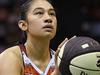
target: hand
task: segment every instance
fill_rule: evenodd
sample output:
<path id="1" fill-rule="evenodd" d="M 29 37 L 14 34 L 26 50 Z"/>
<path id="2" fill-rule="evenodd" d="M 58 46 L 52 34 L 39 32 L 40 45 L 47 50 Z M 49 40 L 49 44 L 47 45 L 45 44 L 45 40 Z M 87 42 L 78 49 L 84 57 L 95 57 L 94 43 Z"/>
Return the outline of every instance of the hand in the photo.
<path id="1" fill-rule="evenodd" d="M 55 68 L 54 72 L 50 75 L 61 75 L 60 71 L 59 70 L 59 66 L 57 64 L 57 57 L 59 53 L 60 49 L 65 43 L 65 42 L 69 40 L 67 38 L 59 45 L 55 54 Z"/>

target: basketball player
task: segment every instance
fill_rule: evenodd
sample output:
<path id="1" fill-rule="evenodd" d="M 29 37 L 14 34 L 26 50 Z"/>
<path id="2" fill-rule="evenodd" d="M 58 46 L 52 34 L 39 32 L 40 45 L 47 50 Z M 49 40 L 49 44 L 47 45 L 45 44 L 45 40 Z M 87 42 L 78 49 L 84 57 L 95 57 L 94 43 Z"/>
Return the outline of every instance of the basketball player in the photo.
<path id="1" fill-rule="evenodd" d="M 59 70 L 55 63 L 55 52 L 51 49 L 49 48 L 50 42 L 50 40 L 54 37 L 56 33 L 57 23 L 56 14 L 54 9 L 50 2 L 46 0 L 28 0 L 22 5 L 21 10 L 21 20 L 19 20 L 18 24 L 20 29 L 25 32 L 26 32 L 27 38 L 25 43 L 24 44 L 20 44 L 16 46 L 14 46 L 5 50 L 0 56 L 0 75 L 60 75 L 60 74 Z"/>

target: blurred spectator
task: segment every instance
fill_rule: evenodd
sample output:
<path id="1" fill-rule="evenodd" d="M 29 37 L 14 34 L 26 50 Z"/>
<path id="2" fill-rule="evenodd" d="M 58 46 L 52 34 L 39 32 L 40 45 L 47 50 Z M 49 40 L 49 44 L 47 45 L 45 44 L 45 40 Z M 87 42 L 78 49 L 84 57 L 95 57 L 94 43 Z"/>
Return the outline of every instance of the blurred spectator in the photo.
<path id="1" fill-rule="evenodd" d="M 17 0 L 0 0 L 0 53 L 6 48 L 10 46 L 12 46 L 12 44 L 16 44 L 15 43 L 20 36 L 20 32 L 17 25 L 18 15 L 17 17 L 18 11 Z"/>
<path id="2" fill-rule="evenodd" d="M 82 33 L 84 33 L 86 35 L 90 36 L 94 38 L 98 41 L 100 42 L 100 0 L 81 0 L 81 23 L 82 21 L 81 27 Z"/>

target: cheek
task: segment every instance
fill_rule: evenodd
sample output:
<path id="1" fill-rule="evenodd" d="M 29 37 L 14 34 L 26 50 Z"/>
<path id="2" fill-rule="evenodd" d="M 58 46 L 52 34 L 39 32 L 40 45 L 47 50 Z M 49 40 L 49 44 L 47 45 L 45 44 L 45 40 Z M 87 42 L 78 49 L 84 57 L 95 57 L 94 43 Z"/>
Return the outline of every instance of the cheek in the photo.
<path id="1" fill-rule="evenodd" d="M 42 22 L 38 19 L 40 18 L 36 18 L 38 17 L 31 15 L 33 14 L 29 14 L 27 18 L 28 18 L 28 22 L 30 26 L 31 25 L 32 27 L 32 25 L 36 26 L 40 24 L 38 23 Z"/>
<path id="2" fill-rule="evenodd" d="M 29 30 L 35 31 L 40 29 L 39 23 L 38 22 L 34 22 L 29 25 Z"/>
<path id="3" fill-rule="evenodd" d="M 56 30 L 57 28 L 57 20 L 55 18 L 54 22 L 54 26 Z"/>
<path id="4" fill-rule="evenodd" d="M 38 19 L 36 19 L 34 18 L 35 19 L 32 18 L 29 22 L 30 27 L 35 28 L 39 28 L 41 23 L 42 22 Z"/>
<path id="5" fill-rule="evenodd" d="M 53 34 L 55 37 L 57 30 L 57 22 L 56 18 L 53 22 L 54 28 L 54 34 Z"/>
<path id="6" fill-rule="evenodd" d="M 41 28 L 40 23 L 41 25 L 40 21 L 36 20 L 31 20 L 29 23 L 29 29 L 28 30 L 32 32 L 33 34 L 33 32 L 36 33 L 39 31 L 40 31 Z"/>

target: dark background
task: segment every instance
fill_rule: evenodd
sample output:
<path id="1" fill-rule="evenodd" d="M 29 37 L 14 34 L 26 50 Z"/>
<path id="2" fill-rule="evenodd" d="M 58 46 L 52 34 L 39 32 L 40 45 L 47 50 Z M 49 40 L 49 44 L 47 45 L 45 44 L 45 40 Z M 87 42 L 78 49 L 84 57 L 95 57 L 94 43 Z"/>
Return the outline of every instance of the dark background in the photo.
<path id="1" fill-rule="evenodd" d="M 69 38 L 70 38 L 75 35 L 78 36 L 88 36 L 93 38 L 99 42 L 100 42 L 100 11 L 100 0 L 52 0 L 53 4 L 56 9 L 58 22 L 58 28 L 56 37 L 51 41 L 51 49 L 52 47 L 55 51 L 57 47 L 66 37 Z M 18 16 L 20 11 L 19 10 L 19 5 L 20 5 L 26 1 L 24 0 L 0 0 L 0 52 L 4 51 L 4 49 L 5 49 L 14 45 L 15 45 L 18 40 L 22 38 L 22 34 L 19 28 L 18 27 L 17 23 L 19 18 Z"/>

